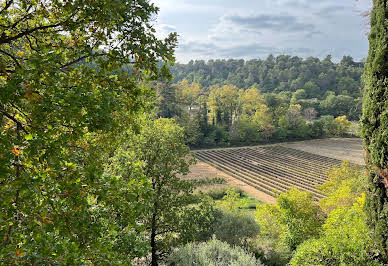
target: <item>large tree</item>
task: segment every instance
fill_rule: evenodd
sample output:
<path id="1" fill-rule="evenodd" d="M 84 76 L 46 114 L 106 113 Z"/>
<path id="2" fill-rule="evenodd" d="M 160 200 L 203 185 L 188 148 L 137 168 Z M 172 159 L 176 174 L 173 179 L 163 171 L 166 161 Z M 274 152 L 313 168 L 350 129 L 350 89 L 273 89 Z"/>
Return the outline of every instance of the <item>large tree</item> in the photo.
<path id="1" fill-rule="evenodd" d="M 138 85 L 144 81 L 167 75 L 167 62 L 173 59 L 173 51 L 176 41 L 175 33 L 164 40 L 159 40 L 154 36 L 155 31 L 150 22 L 159 9 L 145 0 L 123 0 L 111 1 L 89 0 L 58 1 L 6 0 L 1 2 L 0 11 L 0 221 L 0 260 L 7 264 L 19 259 L 21 263 L 43 264 L 77 264 L 90 263 L 105 264 L 117 253 L 114 246 L 105 241 L 106 221 L 95 213 L 95 205 L 101 202 L 109 202 L 107 190 L 113 188 L 104 183 L 102 177 L 104 163 L 117 145 L 123 128 L 133 125 L 138 113 L 143 111 L 149 104 L 150 89 Z M 164 67 L 158 68 L 159 61 L 165 62 Z"/>
<path id="2" fill-rule="evenodd" d="M 369 174 L 370 186 L 366 208 L 368 213 L 368 221 L 375 235 L 378 250 L 377 255 L 383 263 L 388 263 L 388 133 L 388 31 L 388 0 L 374 0 L 371 16 L 371 30 L 369 38 L 370 47 L 364 75 L 365 82 L 362 123 L 362 131 L 366 153 L 366 160 Z"/>
<path id="3" fill-rule="evenodd" d="M 145 205 L 144 211 L 138 218 L 138 222 L 145 225 L 148 233 L 149 245 L 151 252 L 151 265 L 158 265 L 158 261 L 169 251 L 170 247 L 179 237 L 179 232 L 181 232 L 181 224 L 186 220 L 181 218 L 185 211 L 190 208 L 189 203 L 193 203 L 194 197 L 192 193 L 194 188 L 192 184 L 183 180 L 178 176 L 188 174 L 190 164 L 194 163 L 194 158 L 190 154 L 190 150 L 184 143 L 184 131 L 173 120 L 161 118 L 157 120 L 145 123 L 139 134 L 131 136 L 126 145 L 124 154 L 130 153 L 134 156 L 125 160 L 118 160 L 125 164 L 118 169 L 129 167 L 128 173 L 134 168 L 133 164 L 140 162 L 141 166 L 141 172 L 150 184 L 150 188 L 151 196 Z M 141 199 L 143 193 L 139 193 L 138 199 Z M 122 158 L 123 153 L 119 153 L 118 158 Z M 191 222 L 190 226 L 194 226 Z"/>

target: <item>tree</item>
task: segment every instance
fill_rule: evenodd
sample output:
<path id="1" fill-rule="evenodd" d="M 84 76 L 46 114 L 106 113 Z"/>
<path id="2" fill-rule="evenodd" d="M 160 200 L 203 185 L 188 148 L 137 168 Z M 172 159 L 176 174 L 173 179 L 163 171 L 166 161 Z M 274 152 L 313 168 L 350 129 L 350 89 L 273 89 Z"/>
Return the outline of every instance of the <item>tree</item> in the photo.
<path id="1" fill-rule="evenodd" d="M 315 119 L 317 115 L 317 111 L 312 107 L 310 107 L 303 110 L 303 116 L 306 120 L 310 120 L 310 121 Z"/>
<path id="2" fill-rule="evenodd" d="M 212 118 L 215 122 L 215 124 L 220 125 L 231 126 L 233 121 L 234 115 L 236 114 L 238 103 L 238 87 L 231 85 L 225 85 L 221 87 L 215 86 L 211 87 L 208 99 L 208 105 L 210 110 L 210 114 Z"/>
<path id="3" fill-rule="evenodd" d="M 340 167 L 334 167 L 328 171 L 328 180 L 323 184 L 318 187 L 321 193 L 327 197 L 320 199 L 319 204 L 322 210 L 327 214 L 336 208 L 341 207 L 351 207 L 355 203 L 357 198 L 361 197 L 361 194 L 366 191 L 366 187 L 365 176 L 362 172 L 362 168 L 358 166 L 351 165 L 349 161 L 344 161 Z"/>
<path id="4" fill-rule="evenodd" d="M 155 101 L 155 105 L 157 109 L 158 115 L 165 118 L 172 118 L 182 113 L 181 107 L 179 105 L 177 100 L 176 89 L 176 85 L 174 85 L 168 82 L 157 82 L 155 88 L 156 96 Z"/>
<path id="5" fill-rule="evenodd" d="M 373 248 L 372 235 L 366 224 L 366 214 L 364 210 L 365 198 L 365 192 L 367 188 L 367 182 L 360 166 L 356 166 L 352 165 L 348 162 L 344 162 L 340 167 L 335 167 L 328 172 L 328 181 L 318 187 L 322 194 L 327 196 L 319 200 L 319 205 L 327 217 L 322 227 L 322 231 L 318 238 L 309 240 L 299 245 L 290 263 L 292 265 L 379 265 L 370 255 Z"/>
<path id="6" fill-rule="evenodd" d="M 345 116 L 339 116 L 334 119 L 334 124 L 335 130 L 334 134 L 337 136 L 344 136 L 348 131 L 351 125 L 351 122 L 347 120 L 347 117 Z"/>
<path id="7" fill-rule="evenodd" d="M 177 84 L 177 97 L 179 101 L 184 107 L 188 107 L 190 112 L 193 106 L 198 105 L 198 99 L 202 91 L 199 84 L 194 82 L 190 84 L 185 78 L 184 80 L 183 80 Z"/>
<path id="8" fill-rule="evenodd" d="M 369 255 L 371 244 L 370 234 L 366 222 L 366 216 L 363 210 L 365 199 L 365 193 L 360 197 L 355 199 L 357 202 L 350 206 L 337 208 L 330 212 L 323 226 L 322 236 L 317 239 L 311 239 L 299 245 L 291 260 L 289 265 L 379 265 L 377 262 L 372 260 Z"/>
<path id="9" fill-rule="evenodd" d="M 144 222 L 148 230 L 151 252 L 151 265 L 157 265 L 162 255 L 170 249 L 169 244 L 175 240 L 180 229 L 180 217 L 187 207 L 187 205 L 193 201 L 193 197 L 192 193 L 194 188 L 192 184 L 181 179 L 178 175 L 183 175 L 189 173 L 189 165 L 193 163 L 194 159 L 190 155 L 189 149 L 184 143 L 184 133 L 182 128 L 175 124 L 173 120 L 165 119 L 161 118 L 152 122 L 147 123 L 141 130 L 139 134 L 132 137 L 127 145 L 128 149 L 132 151 L 135 156 L 135 161 L 143 163 L 142 172 L 145 177 L 151 184 L 151 190 L 152 196 L 143 212 Z"/>
<path id="10" fill-rule="evenodd" d="M 161 77 L 168 77 L 168 61 L 173 60 L 173 49 L 176 43 L 176 35 L 172 34 L 164 40 L 157 39 L 154 34 L 155 30 L 149 22 L 159 9 L 147 1 L 39 1 L 7 0 L 2 2 L 0 13 L 0 22 L 2 30 L 0 37 L 0 147 L 0 246 L 1 260 L 8 265 L 16 260 L 23 264 L 105 264 L 118 254 L 104 236 L 104 219 L 95 214 L 93 199 L 100 195 L 106 195 L 102 177 L 107 159 L 122 142 L 121 133 L 126 129 L 135 125 L 136 117 L 148 109 L 151 89 L 139 84 Z M 163 67 L 158 67 L 158 62 L 164 62 Z"/>
<path id="11" fill-rule="evenodd" d="M 264 98 L 260 93 L 258 89 L 252 87 L 244 91 L 240 91 L 240 97 L 239 102 L 241 111 L 240 112 L 241 118 L 238 122 L 240 125 L 240 131 L 245 125 L 245 129 L 257 131 L 255 132 L 244 132 L 244 130 L 240 133 L 247 135 L 246 137 L 256 139 L 260 134 L 267 140 L 271 137 L 275 130 L 272 119 L 272 115 L 270 114 L 269 109 L 265 103 Z M 245 142 L 245 138 L 241 139 Z"/>
<path id="12" fill-rule="evenodd" d="M 363 106 L 362 127 L 362 134 L 364 141 L 364 147 L 366 151 L 366 163 L 368 168 L 370 185 L 366 206 L 368 217 L 368 223 L 375 234 L 374 237 L 378 246 L 378 251 L 377 255 L 383 263 L 388 263 L 388 148 L 388 136 L 387 132 L 388 124 L 388 59 L 388 26 L 387 22 L 388 16 L 388 4 L 387 0 L 374 0 L 371 16 L 371 29 L 369 37 L 369 53 L 365 69 L 364 80 L 365 82 Z"/>
<path id="13" fill-rule="evenodd" d="M 318 206 L 314 203 L 312 193 L 301 191 L 295 188 L 293 188 L 288 191 L 279 195 L 277 198 L 277 204 L 260 206 L 257 210 L 257 214 L 256 218 L 260 226 L 261 232 L 264 235 L 271 238 L 278 239 L 279 245 L 286 245 L 290 250 L 295 250 L 299 244 L 310 238 L 318 237 L 322 224 L 322 216 Z"/>
<path id="14" fill-rule="evenodd" d="M 306 92 L 304 89 L 298 89 L 298 90 L 294 92 L 292 97 L 291 99 L 291 103 L 294 104 L 298 103 L 298 100 L 305 99 L 307 97 Z"/>

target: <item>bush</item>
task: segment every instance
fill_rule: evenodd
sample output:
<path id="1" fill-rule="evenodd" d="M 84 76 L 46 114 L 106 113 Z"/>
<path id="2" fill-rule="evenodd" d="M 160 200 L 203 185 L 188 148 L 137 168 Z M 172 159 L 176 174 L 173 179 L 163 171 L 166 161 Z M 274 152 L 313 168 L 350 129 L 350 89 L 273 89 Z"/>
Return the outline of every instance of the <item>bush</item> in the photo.
<path id="1" fill-rule="evenodd" d="M 335 129 L 334 134 L 336 136 L 345 136 L 348 132 L 351 125 L 351 122 L 347 120 L 347 117 L 345 116 L 340 116 L 336 118 L 335 117 L 334 122 Z"/>
<path id="2" fill-rule="evenodd" d="M 231 135 L 231 140 L 232 144 L 249 144 L 256 143 L 262 141 L 263 141 L 263 139 L 259 133 L 259 129 L 258 125 L 254 124 L 250 119 L 245 118 L 241 118 L 237 123 L 237 133 L 232 136 Z"/>
<path id="3" fill-rule="evenodd" d="M 190 182 L 191 182 L 197 187 L 213 185 L 226 184 L 227 182 L 228 181 L 224 178 L 220 177 L 216 177 L 210 178 L 207 177 L 205 178 L 191 179 Z"/>
<path id="4" fill-rule="evenodd" d="M 206 192 L 206 195 L 210 196 L 213 200 L 222 200 L 227 194 L 227 190 L 231 188 L 229 187 L 220 187 L 222 188 L 218 188 L 210 190 Z M 233 188 L 235 192 L 239 194 L 239 198 L 240 197 L 245 193 L 242 189 L 238 188 Z"/>
<path id="5" fill-rule="evenodd" d="M 215 143 L 217 145 L 223 146 L 228 144 L 229 142 L 229 134 L 228 129 L 222 126 L 214 126 L 214 127 L 211 133 L 210 132 L 210 137 Z"/>
<path id="6" fill-rule="evenodd" d="M 262 234 L 270 238 L 276 239 L 281 243 L 279 244 L 288 246 L 291 250 L 295 250 L 298 245 L 310 238 L 317 237 L 321 229 L 322 222 L 322 218 L 320 210 L 313 200 L 313 195 L 308 192 L 301 191 L 295 188 L 291 188 L 290 190 L 279 195 L 277 199 L 277 205 L 265 205 L 257 209 L 257 220 L 261 228 Z"/>
<path id="7" fill-rule="evenodd" d="M 355 166 L 351 165 L 349 161 L 344 161 L 340 167 L 334 167 L 328 171 L 328 180 L 323 184 L 317 187 L 321 193 L 328 196 L 319 200 L 319 205 L 323 211 L 327 214 L 339 207 L 351 207 L 366 189 L 367 186 L 366 181 L 367 179 L 365 175 L 361 166 Z"/>
<path id="8" fill-rule="evenodd" d="M 280 266 L 287 265 L 291 258 L 292 253 L 287 247 L 279 245 L 276 240 L 259 236 L 257 238 L 248 240 L 246 250 L 251 253 L 255 255 L 255 257 L 259 259 L 264 265 L 271 266 Z"/>
<path id="9" fill-rule="evenodd" d="M 331 212 L 323 226 L 323 233 L 321 238 L 317 239 L 312 239 L 301 244 L 298 248 L 290 263 L 292 265 L 378 265 L 369 256 L 371 245 L 371 240 L 366 223 L 366 216 L 363 210 L 365 195 L 362 195 L 358 200 L 351 208 L 345 207 L 341 207 Z"/>
<path id="10" fill-rule="evenodd" d="M 255 258 L 252 254 L 248 253 L 239 247 L 232 247 L 226 243 L 214 238 L 206 242 L 196 244 L 190 243 L 173 252 L 168 259 L 167 265 L 186 266 L 230 266 L 238 266 L 242 265 L 246 266 L 263 265 L 259 260 Z"/>
<path id="11" fill-rule="evenodd" d="M 366 216 L 363 209 L 364 208 L 366 185 L 366 176 L 361 172 L 362 168 L 358 166 L 351 166 L 349 162 L 345 162 L 339 167 L 335 167 L 328 172 L 329 179 L 323 185 L 319 186 L 320 191 L 327 196 L 319 201 L 319 205 L 327 215 L 327 219 L 323 225 L 321 235 L 316 239 L 311 239 L 301 244 L 297 249 L 291 261 L 291 265 L 376 265 L 370 256 L 372 249 L 371 233 L 366 224 Z"/>
<path id="12" fill-rule="evenodd" d="M 219 213 L 216 218 L 213 225 L 213 233 L 217 239 L 226 242 L 231 245 L 235 245 L 246 246 L 247 239 L 256 237 L 259 233 L 260 226 L 256 223 L 254 218 L 250 216 L 242 214 L 224 210 Z"/>

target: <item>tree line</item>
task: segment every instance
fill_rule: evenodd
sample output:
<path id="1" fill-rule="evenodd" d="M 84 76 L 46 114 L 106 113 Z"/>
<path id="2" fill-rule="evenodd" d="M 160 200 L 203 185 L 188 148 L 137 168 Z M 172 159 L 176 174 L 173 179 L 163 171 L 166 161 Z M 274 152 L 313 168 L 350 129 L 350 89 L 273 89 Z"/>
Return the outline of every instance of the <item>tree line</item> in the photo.
<path id="1" fill-rule="evenodd" d="M 359 121 L 361 114 L 361 95 L 356 87 L 361 86 L 360 81 L 353 88 L 343 85 L 339 91 L 346 93 L 345 87 L 355 96 L 340 94 L 328 90 L 324 92 L 310 80 L 300 89 L 293 91 L 289 88 L 278 92 L 274 90 L 269 92 L 256 83 L 247 88 L 237 86 L 233 84 L 224 84 L 227 80 L 207 87 L 199 83 L 183 79 L 178 82 L 176 77 L 173 81 L 157 82 L 155 102 L 158 116 L 162 117 L 175 118 L 180 125 L 185 128 L 186 143 L 192 147 L 207 147 L 237 145 L 301 139 L 306 139 L 333 136 L 342 136 L 347 135 L 353 119 L 355 125 Z M 362 72 L 358 72 L 360 68 L 355 62 L 351 67 L 342 62 L 335 67 L 341 69 L 340 65 L 346 65 L 345 69 L 351 69 L 358 73 L 356 78 L 360 80 Z M 227 65 L 233 65 L 233 60 L 224 61 L 216 60 Z M 183 66 L 179 64 L 172 69 L 173 73 Z M 357 126 L 355 127 L 352 134 L 358 134 Z M 194 71 L 196 63 L 191 65 L 189 63 L 187 68 L 191 66 Z M 317 87 L 313 92 L 308 88 Z M 278 58 L 292 58 L 285 56 L 279 56 Z M 186 76 L 191 76 L 197 72 L 192 72 Z"/>

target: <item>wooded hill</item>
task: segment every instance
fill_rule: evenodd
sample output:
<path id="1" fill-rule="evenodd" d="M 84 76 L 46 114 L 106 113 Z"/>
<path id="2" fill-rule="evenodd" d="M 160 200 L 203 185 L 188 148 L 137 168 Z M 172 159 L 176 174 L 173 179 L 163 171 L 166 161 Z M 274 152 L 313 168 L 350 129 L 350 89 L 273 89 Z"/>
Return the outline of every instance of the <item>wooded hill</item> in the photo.
<path id="1" fill-rule="evenodd" d="M 360 62 L 355 62 L 351 56 L 344 56 L 339 63 L 334 63 L 330 55 L 321 61 L 319 58 L 309 57 L 305 59 L 296 56 L 284 55 L 280 55 L 276 57 L 269 55 L 265 60 L 257 59 L 244 61 L 243 59 L 215 60 L 210 60 L 206 62 L 202 60 L 192 60 L 186 64 L 177 63 L 171 68 L 174 78 L 173 83 L 186 79 L 190 82 L 195 82 L 206 88 L 212 85 L 233 85 L 245 89 L 254 86 L 260 88 L 263 93 L 270 92 L 278 93 L 284 91 L 289 91 L 294 92 L 300 89 L 304 89 L 308 98 L 315 98 L 323 99 L 329 90 L 338 95 L 349 95 L 355 98 L 361 96 L 360 88 L 362 88 L 361 79 L 363 71 L 364 63 Z"/>

